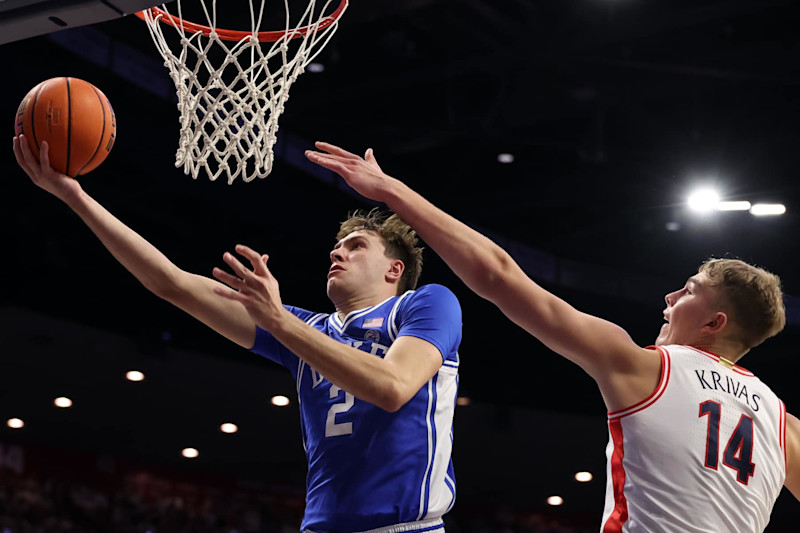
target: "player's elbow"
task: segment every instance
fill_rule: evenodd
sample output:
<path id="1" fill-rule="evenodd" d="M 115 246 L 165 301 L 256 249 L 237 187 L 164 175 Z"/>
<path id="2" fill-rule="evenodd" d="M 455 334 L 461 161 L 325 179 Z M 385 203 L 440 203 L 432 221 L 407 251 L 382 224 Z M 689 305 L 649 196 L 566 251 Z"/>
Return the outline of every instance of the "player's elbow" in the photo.
<path id="1" fill-rule="evenodd" d="M 182 300 L 189 294 L 187 283 L 183 280 L 185 273 L 176 268 L 166 271 L 160 271 L 154 275 L 145 279 L 139 279 L 145 288 L 160 298 L 178 306 Z"/>
<path id="2" fill-rule="evenodd" d="M 514 276 L 518 274 L 519 269 L 511 256 L 500 247 L 496 247 L 492 252 L 486 255 L 480 263 L 477 281 L 473 287 L 473 290 L 482 297 L 493 302 L 497 296 L 504 294 L 506 289 L 511 283 Z"/>
<path id="3" fill-rule="evenodd" d="M 378 407 L 390 413 L 394 413 L 400 410 L 413 396 L 413 394 L 409 394 L 405 387 L 398 383 L 393 383 L 382 392 Z"/>

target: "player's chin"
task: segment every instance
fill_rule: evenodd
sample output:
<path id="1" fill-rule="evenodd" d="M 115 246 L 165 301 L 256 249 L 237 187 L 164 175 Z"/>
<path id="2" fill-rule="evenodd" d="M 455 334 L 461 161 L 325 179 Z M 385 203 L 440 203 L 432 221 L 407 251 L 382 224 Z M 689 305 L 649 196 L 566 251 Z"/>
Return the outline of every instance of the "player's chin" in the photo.
<path id="1" fill-rule="evenodd" d="M 336 277 L 331 277 L 327 279 L 326 291 L 329 298 L 333 297 L 339 290 L 339 284 L 335 278 Z"/>
<path id="2" fill-rule="evenodd" d="M 663 335 L 659 334 L 656 339 L 654 343 L 655 346 L 663 346 L 669 343 L 667 341 L 666 335 Z"/>

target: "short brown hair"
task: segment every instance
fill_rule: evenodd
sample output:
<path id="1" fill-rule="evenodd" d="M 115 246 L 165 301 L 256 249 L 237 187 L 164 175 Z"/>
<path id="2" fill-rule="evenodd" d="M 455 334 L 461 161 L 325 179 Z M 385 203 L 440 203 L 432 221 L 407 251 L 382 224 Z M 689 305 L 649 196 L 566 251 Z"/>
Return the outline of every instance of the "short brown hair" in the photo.
<path id="1" fill-rule="evenodd" d="M 756 346 L 778 333 L 784 328 L 786 320 L 780 277 L 770 272 L 737 259 L 717 259 L 713 258 L 708 260 L 699 267 L 698 272 L 706 274 L 710 281 L 710 286 L 720 288 L 719 293 L 737 326 L 739 341 L 749 349 Z"/>
<path id="2" fill-rule="evenodd" d="M 355 231 L 362 230 L 370 231 L 377 234 L 383 239 L 385 246 L 385 256 L 394 259 L 399 259 L 404 263 L 405 269 L 398 286 L 398 295 L 416 288 L 422 269 L 422 256 L 423 248 L 418 245 L 418 239 L 416 233 L 412 228 L 396 215 L 374 208 L 368 212 L 359 210 L 349 214 L 347 219 L 341 223 L 339 232 L 336 237 L 339 241 Z"/>

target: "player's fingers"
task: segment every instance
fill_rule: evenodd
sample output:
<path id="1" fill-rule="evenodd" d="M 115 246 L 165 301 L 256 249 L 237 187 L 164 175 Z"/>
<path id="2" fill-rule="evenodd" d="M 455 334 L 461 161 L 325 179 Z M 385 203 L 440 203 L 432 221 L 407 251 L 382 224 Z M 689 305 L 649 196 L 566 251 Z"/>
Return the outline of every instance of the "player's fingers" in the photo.
<path id="1" fill-rule="evenodd" d="M 235 246 L 235 251 L 241 255 L 245 256 L 249 259 L 254 259 L 258 260 L 260 258 L 260 254 L 247 245 L 237 244 Z"/>
<path id="2" fill-rule="evenodd" d="M 223 259 L 231 268 L 234 271 L 235 275 L 242 279 L 246 279 L 248 275 L 252 276 L 252 272 L 248 269 L 232 254 L 226 251 L 223 255 Z"/>
<path id="3" fill-rule="evenodd" d="M 365 160 L 372 165 L 382 172 L 378 163 L 374 155 L 374 152 L 372 148 L 368 148 L 365 154 Z"/>
<path id="4" fill-rule="evenodd" d="M 250 262 L 253 268 L 253 271 L 258 275 L 267 275 L 268 271 L 265 264 L 262 260 L 260 254 L 248 246 L 239 244 L 235 246 L 236 252 L 247 258 Z"/>
<path id="5" fill-rule="evenodd" d="M 226 287 L 214 287 L 213 290 L 214 294 L 225 298 L 230 300 L 242 302 L 245 298 L 241 295 L 241 293 Z"/>
<path id="6" fill-rule="evenodd" d="M 212 273 L 215 278 L 221 282 L 233 288 L 238 289 L 242 286 L 242 280 L 239 278 L 217 267 L 212 268 Z"/>
<path id="7" fill-rule="evenodd" d="M 308 150 L 306 153 L 306 157 L 311 161 L 334 172 L 341 174 L 347 170 L 343 163 L 339 160 L 321 153 Z"/>
<path id="8" fill-rule="evenodd" d="M 337 146 L 326 142 L 320 141 L 315 142 L 315 146 L 319 149 L 329 153 L 329 154 L 347 157 L 352 157 L 359 158 L 356 154 L 352 153 Z"/>
<path id="9" fill-rule="evenodd" d="M 39 168 L 39 163 L 33 154 L 27 139 L 24 135 L 21 135 L 19 139 L 19 143 L 22 154 L 25 162 L 28 168 L 35 173 Z"/>
<path id="10" fill-rule="evenodd" d="M 29 172 L 29 169 L 22 153 L 20 145 L 19 137 L 14 137 L 12 141 L 14 155 L 16 160 L 20 167 L 27 172 Z"/>
<path id="11" fill-rule="evenodd" d="M 40 162 L 42 170 L 52 170 L 49 158 L 49 143 L 43 141 L 40 146 Z"/>

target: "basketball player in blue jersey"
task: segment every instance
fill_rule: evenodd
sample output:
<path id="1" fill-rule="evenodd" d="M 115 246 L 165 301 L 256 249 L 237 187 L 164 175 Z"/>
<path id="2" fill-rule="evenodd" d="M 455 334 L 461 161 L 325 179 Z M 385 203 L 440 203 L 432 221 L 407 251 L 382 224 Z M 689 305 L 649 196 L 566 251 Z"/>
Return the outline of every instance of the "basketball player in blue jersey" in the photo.
<path id="1" fill-rule="evenodd" d="M 56 196 L 76 212 L 116 259 L 152 292 L 180 308 L 234 342 L 286 367 L 296 380 L 303 441 L 308 460 L 306 512 L 300 529 L 307 533 L 444 533 L 442 516 L 453 507 L 456 491 L 451 457 L 453 416 L 458 384 L 458 348 L 461 338 L 461 311 L 456 297 L 440 284 L 415 288 L 421 271 L 422 257 L 415 233 L 396 216 L 385 217 L 376 212 L 354 215 L 342 224 L 330 258 L 327 292 L 336 310 L 332 313 L 316 313 L 282 304 L 277 283 L 267 267 L 267 257 L 245 246 L 235 246 L 241 259 L 228 252 L 222 257 L 233 273 L 215 267 L 216 280 L 183 271 L 84 192 L 79 182 L 51 169 L 48 146 L 43 142 L 40 161 L 36 161 L 23 137 L 13 139 L 16 159 L 35 184 Z"/>
<path id="2" fill-rule="evenodd" d="M 761 532 L 766 528 L 773 505 L 784 485 L 800 500 L 800 420 L 787 413 L 783 402 L 758 378 L 735 363 L 752 348 L 782 330 L 786 320 L 779 277 L 738 260 L 712 259 L 703 264 L 682 288 L 665 296 L 664 325 L 653 347 L 639 348 L 622 328 L 596 317 L 582 313 L 533 282 L 503 249 L 482 235 L 440 210 L 408 187 L 382 171 L 370 149 L 363 158 L 327 143 L 316 143 L 319 150 L 305 153 L 310 160 L 341 175 L 358 193 L 385 204 L 409 223 L 473 291 L 497 305 L 510 319 L 558 353 L 582 367 L 596 381 L 609 412 L 608 477 L 602 533 L 728 533 Z"/>

